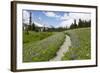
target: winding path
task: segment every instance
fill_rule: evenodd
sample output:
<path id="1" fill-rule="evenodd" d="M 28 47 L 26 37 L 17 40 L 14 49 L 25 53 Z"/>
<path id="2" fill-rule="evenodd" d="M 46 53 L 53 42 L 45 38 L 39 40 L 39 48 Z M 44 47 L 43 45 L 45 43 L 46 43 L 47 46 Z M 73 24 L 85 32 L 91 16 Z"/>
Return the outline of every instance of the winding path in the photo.
<path id="1" fill-rule="evenodd" d="M 67 34 L 64 42 L 56 54 L 57 54 L 54 58 L 49 61 L 60 61 L 61 59 L 64 55 L 64 52 L 65 54 L 68 50 L 68 49 L 71 45 L 71 41 L 69 36 Z"/>

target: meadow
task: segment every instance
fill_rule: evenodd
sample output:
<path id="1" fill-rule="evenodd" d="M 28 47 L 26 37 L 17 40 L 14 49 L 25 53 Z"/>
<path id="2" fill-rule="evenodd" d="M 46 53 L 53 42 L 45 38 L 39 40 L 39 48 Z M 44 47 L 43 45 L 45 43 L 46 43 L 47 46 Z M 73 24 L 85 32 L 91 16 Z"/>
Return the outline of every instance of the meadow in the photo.
<path id="1" fill-rule="evenodd" d="M 65 38 L 65 34 L 62 32 L 57 33 L 59 32 L 29 32 L 29 35 L 27 35 L 24 31 L 23 36 L 24 36 L 23 39 L 24 39 L 23 42 L 24 43 L 23 46 L 23 62 L 37 62 L 44 61 L 48 61 L 56 55 L 56 53 L 59 49 L 59 48 L 63 43 Z"/>
<path id="2" fill-rule="evenodd" d="M 32 43 L 43 39 L 52 35 L 53 35 L 53 32 L 38 32 L 30 31 L 28 32 L 29 34 L 30 35 L 26 34 L 28 33 L 24 31 L 23 34 L 23 42 L 24 44 L 31 43 L 32 41 Z"/>
<path id="3" fill-rule="evenodd" d="M 63 43 L 64 43 L 65 39 L 65 35 L 68 35 L 70 37 L 71 41 L 71 45 L 66 53 L 64 53 L 64 57 L 63 55 L 62 60 L 80 60 L 91 59 L 91 40 L 90 42 L 91 38 L 90 39 L 91 35 L 90 30 L 92 30 L 88 27 L 89 28 L 84 28 L 70 29 L 65 31 L 59 32 L 39 32 L 29 31 L 29 34 L 26 34 L 25 30 L 23 33 L 23 62 L 35 62 L 48 61 L 56 56 L 57 51 L 58 51 Z"/>
<path id="4" fill-rule="evenodd" d="M 68 49 L 68 53 L 67 51 L 62 58 L 62 60 L 80 60 L 91 59 L 91 32 L 90 34 L 91 30 L 90 28 L 77 28 L 79 29 L 74 29 L 66 31 L 65 32 L 66 34 L 70 36 L 71 40 L 71 42 L 72 46 Z"/>

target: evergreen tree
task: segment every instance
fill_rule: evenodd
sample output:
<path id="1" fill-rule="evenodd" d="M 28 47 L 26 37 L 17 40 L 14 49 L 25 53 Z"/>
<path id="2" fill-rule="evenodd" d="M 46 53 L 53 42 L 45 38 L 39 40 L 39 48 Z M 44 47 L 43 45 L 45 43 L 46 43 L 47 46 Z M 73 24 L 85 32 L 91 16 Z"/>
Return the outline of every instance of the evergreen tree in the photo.
<path id="1" fill-rule="evenodd" d="M 81 19 L 79 19 L 78 26 L 80 29 L 82 27 L 82 23 L 83 24 Z"/>
<path id="2" fill-rule="evenodd" d="M 70 29 L 78 28 L 77 27 L 76 20 L 73 21 L 75 22 L 71 24 Z"/>
<path id="3" fill-rule="evenodd" d="M 79 28 L 86 27 L 90 27 L 91 25 L 91 20 L 88 21 L 79 19 L 78 26 Z"/>
<path id="4" fill-rule="evenodd" d="M 32 27 L 31 25 L 33 31 L 35 31 L 35 25 L 36 24 L 32 23 Z"/>

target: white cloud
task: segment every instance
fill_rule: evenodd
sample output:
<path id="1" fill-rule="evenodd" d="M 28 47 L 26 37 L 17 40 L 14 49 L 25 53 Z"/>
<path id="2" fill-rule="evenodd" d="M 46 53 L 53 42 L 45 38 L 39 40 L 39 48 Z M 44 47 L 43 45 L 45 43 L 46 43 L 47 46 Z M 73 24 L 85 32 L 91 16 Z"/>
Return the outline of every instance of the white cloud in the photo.
<path id="1" fill-rule="evenodd" d="M 65 27 L 69 28 L 70 26 L 74 21 L 73 19 L 69 19 L 69 20 L 62 21 L 59 25 L 58 27 Z"/>
<path id="2" fill-rule="evenodd" d="M 67 27 L 65 26 L 69 27 L 70 27 L 70 26 L 74 21 L 75 18 L 77 25 L 79 21 L 79 19 L 88 21 L 91 20 L 91 14 L 81 13 L 70 13 L 68 16 L 67 13 L 65 13 L 64 16 L 63 15 L 60 19 L 63 21 L 57 26 L 60 27 Z"/>
<path id="3" fill-rule="evenodd" d="M 51 17 L 61 17 L 56 14 L 57 13 L 51 12 L 43 12 L 46 16 Z"/>
<path id="4" fill-rule="evenodd" d="M 43 27 L 43 25 L 39 23 L 34 21 L 35 25 L 39 27 Z"/>
<path id="5" fill-rule="evenodd" d="M 91 20 L 91 14 L 81 13 L 70 13 L 70 17 L 77 20 L 78 22 L 79 19 L 83 20 L 87 20 L 87 21 Z"/>
<path id="6" fill-rule="evenodd" d="M 70 19 L 70 16 L 66 13 L 63 14 L 65 15 L 61 17 L 61 20 L 66 20 Z"/>
<path id="7" fill-rule="evenodd" d="M 29 12 L 27 11 L 23 11 L 23 23 L 29 24 Z"/>

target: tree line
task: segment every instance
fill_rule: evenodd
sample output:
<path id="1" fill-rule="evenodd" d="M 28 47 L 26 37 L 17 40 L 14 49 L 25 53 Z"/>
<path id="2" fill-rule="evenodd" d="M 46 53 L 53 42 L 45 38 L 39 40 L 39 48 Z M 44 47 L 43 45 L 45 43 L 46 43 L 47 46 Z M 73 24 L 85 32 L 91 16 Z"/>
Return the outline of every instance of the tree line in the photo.
<path id="1" fill-rule="evenodd" d="M 47 27 L 49 29 L 45 30 L 46 28 L 45 27 L 42 27 L 42 29 L 41 29 L 41 27 L 37 27 L 37 26 L 35 26 L 35 23 L 33 22 L 32 24 L 30 23 L 30 25 L 27 25 L 27 24 L 23 24 L 26 25 L 26 31 L 28 32 L 28 31 L 37 31 L 38 32 L 42 30 L 42 31 L 49 31 L 52 32 L 52 31 L 64 31 L 69 29 L 75 29 L 75 28 L 84 28 L 84 27 L 91 27 L 91 20 L 87 21 L 86 20 L 81 20 L 81 19 L 79 19 L 78 23 L 76 22 L 76 19 L 74 19 L 74 22 L 70 26 L 69 28 L 67 26 L 66 27 L 59 27 L 59 28 L 56 28 L 52 26 L 51 28 Z M 31 22 L 31 21 L 30 22 Z"/>
<path id="2" fill-rule="evenodd" d="M 79 19 L 79 21 L 77 25 L 76 20 L 73 21 L 75 22 L 71 24 L 70 29 L 78 28 L 91 27 L 91 20 L 88 21 Z"/>

